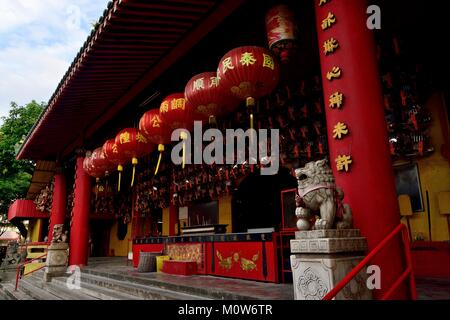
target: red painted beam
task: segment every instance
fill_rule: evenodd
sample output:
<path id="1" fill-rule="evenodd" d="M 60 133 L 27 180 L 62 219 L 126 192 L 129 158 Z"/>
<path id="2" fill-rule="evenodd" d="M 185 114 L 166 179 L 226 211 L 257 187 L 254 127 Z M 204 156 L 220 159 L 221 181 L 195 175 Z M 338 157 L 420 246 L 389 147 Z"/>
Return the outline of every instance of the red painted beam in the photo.
<path id="1" fill-rule="evenodd" d="M 246 0 L 227 0 L 220 4 L 216 9 L 208 18 L 187 36 L 161 60 L 159 64 L 154 67 L 121 98 L 114 105 L 110 107 L 106 113 L 88 127 L 86 131 L 86 137 L 90 137 L 102 126 L 111 119 L 114 115 L 128 104 L 135 97 L 152 82 L 156 79 L 174 63 L 190 50 L 196 43 L 202 39 L 223 21 L 227 17 L 244 3 Z M 64 151 L 64 155 L 72 151 L 75 146 L 79 144 L 82 140 L 78 140 Z"/>

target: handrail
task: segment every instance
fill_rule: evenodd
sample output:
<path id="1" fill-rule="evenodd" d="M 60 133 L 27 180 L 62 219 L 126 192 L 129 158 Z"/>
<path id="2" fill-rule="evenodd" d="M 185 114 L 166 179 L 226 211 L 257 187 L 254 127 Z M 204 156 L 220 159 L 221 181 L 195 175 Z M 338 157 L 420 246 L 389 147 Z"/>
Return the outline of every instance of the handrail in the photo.
<path id="1" fill-rule="evenodd" d="M 33 259 L 26 261 L 18 265 L 16 273 L 16 280 L 15 287 L 15 291 L 17 291 L 20 277 L 20 272 L 21 268 L 28 264 L 35 262 L 33 261 L 44 259 L 42 258 L 47 257 L 47 253 Z M 28 273 L 29 274 L 30 274 L 43 268 L 44 266 L 41 267 Z"/>
<path id="2" fill-rule="evenodd" d="M 326 294 L 323 300 L 330 300 L 336 297 L 337 294 L 367 265 L 369 261 L 383 249 L 398 233 L 402 232 L 402 237 L 407 267 L 405 271 L 401 274 L 391 287 L 381 298 L 381 300 L 387 300 L 391 295 L 409 275 L 411 300 L 416 300 L 417 296 L 412 266 L 412 261 L 411 257 L 409 240 L 406 227 L 401 223 L 385 238 L 351 271 L 330 291 Z"/>

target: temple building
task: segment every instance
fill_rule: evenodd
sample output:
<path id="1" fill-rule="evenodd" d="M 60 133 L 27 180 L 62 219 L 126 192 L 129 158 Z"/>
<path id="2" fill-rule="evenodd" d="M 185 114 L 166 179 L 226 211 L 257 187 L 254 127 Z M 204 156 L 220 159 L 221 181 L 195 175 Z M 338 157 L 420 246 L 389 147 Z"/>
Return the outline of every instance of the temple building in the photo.
<path id="1" fill-rule="evenodd" d="M 141 267 L 146 253 L 160 253 L 158 272 L 207 275 L 277 284 L 294 282 L 291 241 L 305 225 L 299 223 L 298 208 L 306 206 L 310 215 L 304 222 L 317 229 L 334 229 L 333 218 L 326 220 L 325 209 L 306 205 L 306 194 L 323 187 L 331 190 L 329 196 L 337 199 L 336 217 L 346 220 L 339 209 L 344 204 L 351 208 L 353 230 L 359 230 L 355 238 L 365 240 L 363 248 L 352 242 L 361 256 L 371 256 L 368 264 L 380 266 L 382 286 L 372 291 L 372 298 L 415 298 L 414 276 L 449 278 L 450 153 L 449 114 L 450 95 L 448 58 L 441 46 L 442 31 L 447 29 L 439 4 L 379 0 L 368 3 L 363 0 L 296 0 L 276 1 L 222 0 L 176 0 L 164 1 L 116 0 L 110 2 L 49 100 L 47 106 L 21 146 L 16 158 L 36 161 L 36 167 L 26 199 L 16 201 L 9 210 L 9 221 L 28 220 L 29 242 L 51 242 L 53 226 L 63 224 L 69 235 L 69 265 L 88 266 L 93 257 L 125 257 L 136 268 Z M 207 145 L 222 143 L 225 149 L 231 140 L 203 136 L 203 142 L 194 146 L 194 120 L 202 121 L 203 130 L 214 129 L 225 137 L 227 129 L 278 130 L 278 140 L 263 143 L 270 153 L 265 157 L 246 157 L 244 162 L 205 161 Z M 242 148 L 233 148 L 234 154 L 244 153 L 255 137 L 246 137 Z M 268 165 L 279 165 L 275 174 L 261 174 Z M 300 183 L 309 183 L 304 194 L 299 194 Z M 319 172 L 331 180 L 312 180 Z M 181 134 L 171 134 L 176 129 L 184 129 Z M 174 153 L 182 160 L 175 164 Z"/>

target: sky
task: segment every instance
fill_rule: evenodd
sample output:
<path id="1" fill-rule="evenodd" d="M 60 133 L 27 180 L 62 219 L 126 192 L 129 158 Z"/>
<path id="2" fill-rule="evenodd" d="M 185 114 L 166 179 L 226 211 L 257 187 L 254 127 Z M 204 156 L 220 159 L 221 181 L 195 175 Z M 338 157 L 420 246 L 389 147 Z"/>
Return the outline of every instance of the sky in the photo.
<path id="1" fill-rule="evenodd" d="M 0 117 L 8 115 L 11 100 L 22 105 L 34 100 L 47 103 L 57 86 L 92 29 L 92 23 L 96 22 L 108 5 L 108 0 L 0 0 Z"/>

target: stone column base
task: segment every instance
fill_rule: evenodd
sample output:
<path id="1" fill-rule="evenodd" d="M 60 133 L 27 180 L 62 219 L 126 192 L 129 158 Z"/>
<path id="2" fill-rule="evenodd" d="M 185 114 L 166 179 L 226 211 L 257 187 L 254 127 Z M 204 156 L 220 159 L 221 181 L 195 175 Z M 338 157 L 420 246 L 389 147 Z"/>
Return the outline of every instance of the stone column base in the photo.
<path id="1" fill-rule="evenodd" d="M 68 261 L 68 243 L 52 243 L 48 248 L 47 258 L 46 261 L 46 265 L 44 269 L 44 281 L 48 282 L 52 280 L 50 278 L 65 275 L 67 271 Z"/>
<path id="2" fill-rule="evenodd" d="M 335 254 L 297 254 L 291 256 L 291 266 L 293 274 L 294 296 L 295 300 L 320 300 L 346 276 L 364 257 L 362 256 Z M 366 284 L 367 276 L 365 267 L 335 298 L 337 300 L 368 300 L 372 299 L 372 295 Z"/>

